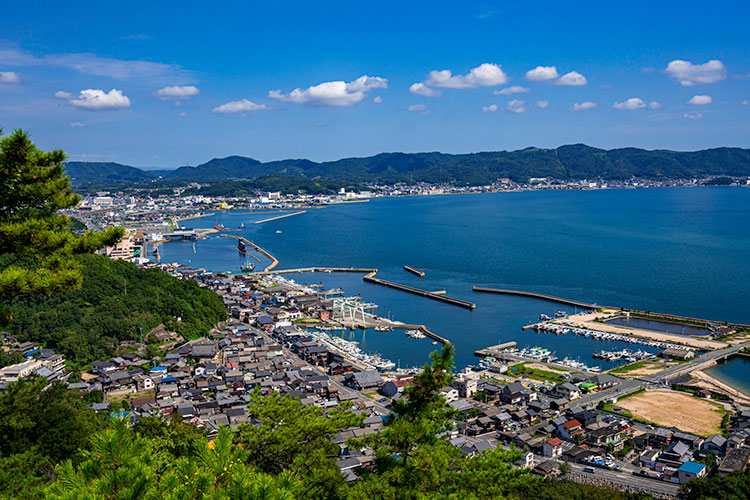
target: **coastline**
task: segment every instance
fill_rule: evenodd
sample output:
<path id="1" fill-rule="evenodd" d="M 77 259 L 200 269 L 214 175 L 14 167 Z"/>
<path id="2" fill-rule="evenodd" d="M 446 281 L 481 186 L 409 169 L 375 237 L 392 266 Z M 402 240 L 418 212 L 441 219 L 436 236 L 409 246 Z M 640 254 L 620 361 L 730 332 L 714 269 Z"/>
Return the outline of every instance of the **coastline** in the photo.
<path id="1" fill-rule="evenodd" d="M 736 401 L 742 404 L 750 405 L 750 395 L 749 395 L 709 374 L 704 370 L 697 370 L 690 373 L 691 378 L 688 383 L 706 389 L 726 394 L 731 397 Z"/>

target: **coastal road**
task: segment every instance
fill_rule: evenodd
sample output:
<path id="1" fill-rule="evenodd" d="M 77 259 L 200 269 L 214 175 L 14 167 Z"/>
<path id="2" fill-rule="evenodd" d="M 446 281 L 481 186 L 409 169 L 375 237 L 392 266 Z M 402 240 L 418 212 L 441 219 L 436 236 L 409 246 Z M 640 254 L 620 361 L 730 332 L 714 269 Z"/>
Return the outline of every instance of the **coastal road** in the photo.
<path id="1" fill-rule="evenodd" d="M 656 383 L 662 382 L 666 379 L 674 379 L 693 371 L 702 365 L 708 365 L 722 358 L 735 354 L 750 345 L 750 343 L 741 343 L 726 348 L 710 351 L 697 357 L 690 362 L 673 366 L 655 374 L 638 378 L 647 382 Z"/>
<path id="2" fill-rule="evenodd" d="M 679 485 L 660 480 L 637 475 L 633 475 L 631 471 L 623 469 L 619 471 L 606 469 L 594 468 L 594 473 L 583 472 L 584 468 L 588 465 L 569 462 L 572 470 L 571 475 L 571 479 L 577 482 L 591 484 L 609 484 L 624 489 L 629 489 L 641 491 L 660 497 L 675 497 L 679 488 Z"/>

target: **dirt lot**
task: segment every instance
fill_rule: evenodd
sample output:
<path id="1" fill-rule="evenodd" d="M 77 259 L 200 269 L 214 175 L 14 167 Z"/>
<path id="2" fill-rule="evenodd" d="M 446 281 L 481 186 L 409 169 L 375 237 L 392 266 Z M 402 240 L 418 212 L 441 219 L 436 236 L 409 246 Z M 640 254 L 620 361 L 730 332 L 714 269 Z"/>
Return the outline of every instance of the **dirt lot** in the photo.
<path id="1" fill-rule="evenodd" d="M 648 391 L 617 402 L 618 405 L 628 410 L 633 416 L 667 427 L 675 426 L 683 431 L 705 436 L 719 432 L 723 414 L 716 404 L 683 393 L 668 391 Z"/>

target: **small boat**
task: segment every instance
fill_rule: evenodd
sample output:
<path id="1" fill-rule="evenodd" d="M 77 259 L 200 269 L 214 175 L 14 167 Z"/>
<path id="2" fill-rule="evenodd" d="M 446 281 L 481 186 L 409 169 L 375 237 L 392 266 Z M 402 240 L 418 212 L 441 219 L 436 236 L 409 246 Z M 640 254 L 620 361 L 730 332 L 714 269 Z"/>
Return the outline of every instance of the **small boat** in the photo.
<path id="1" fill-rule="evenodd" d="M 241 240 L 238 240 L 238 250 L 243 253 L 246 252 L 246 246 L 243 240 L 239 239 Z"/>
<path id="2" fill-rule="evenodd" d="M 244 229 L 245 227 L 245 226 L 244 222 L 242 222 L 239 227 L 240 229 Z"/>
<path id="3" fill-rule="evenodd" d="M 539 319 L 543 321 L 548 321 L 552 319 L 551 317 L 545 314 L 540 314 Z"/>
<path id="4" fill-rule="evenodd" d="M 280 230 L 278 230 L 274 233 L 278 234 L 282 234 L 282 231 Z"/>

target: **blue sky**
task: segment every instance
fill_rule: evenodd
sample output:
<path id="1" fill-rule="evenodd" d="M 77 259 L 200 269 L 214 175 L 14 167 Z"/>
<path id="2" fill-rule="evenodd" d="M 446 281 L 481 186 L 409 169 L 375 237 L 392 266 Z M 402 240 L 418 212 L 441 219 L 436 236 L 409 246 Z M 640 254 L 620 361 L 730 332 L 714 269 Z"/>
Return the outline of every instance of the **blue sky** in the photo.
<path id="1" fill-rule="evenodd" d="M 750 38 L 748 34 L 749 2 L 331 2 L 74 2 L 26 2 L 5 5 L 0 20 L 0 125 L 7 131 L 22 126 L 42 148 L 64 148 L 71 160 L 114 161 L 139 166 L 174 167 L 236 154 L 267 160 L 303 157 L 318 161 L 390 151 L 468 152 L 556 146 L 579 142 L 606 148 L 629 146 L 691 150 L 720 146 L 750 147 Z"/>

